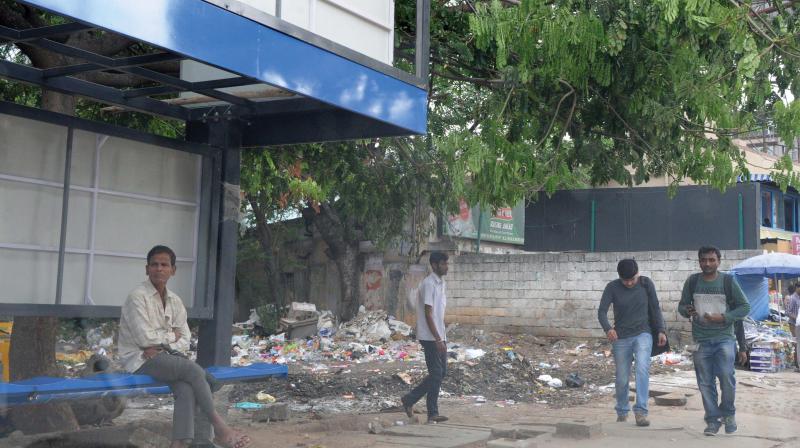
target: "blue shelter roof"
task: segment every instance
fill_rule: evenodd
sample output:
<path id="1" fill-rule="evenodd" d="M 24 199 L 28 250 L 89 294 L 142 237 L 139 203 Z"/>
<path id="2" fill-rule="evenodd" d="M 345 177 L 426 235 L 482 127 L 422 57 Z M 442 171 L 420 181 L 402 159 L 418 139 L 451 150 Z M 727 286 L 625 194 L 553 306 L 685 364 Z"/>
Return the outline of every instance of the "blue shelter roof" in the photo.
<path id="1" fill-rule="evenodd" d="M 64 25 L 22 30 L 0 27 L 0 37 L 12 42 L 23 41 L 86 63 L 43 70 L 2 61 L 0 68 L 3 76 L 131 109 L 189 121 L 201 119 L 208 109 L 193 109 L 152 98 L 160 94 L 193 91 L 226 103 L 225 112 L 257 122 L 253 132 L 243 138 L 245 145 L 277 144 L 426 133 L 427 92 L 421 79 L 340 46 L 264 13 L 240 15 L 223 8 L 215 0 L 88 0 L 74 1 L 52 0 L 25 0 L 20 2 L 75 21 Z M 87 29 L 100 29 L 116 33 L 158 48 L 163 52 L 128 58 L 109 58 L 61 43 L 53 36 Z M 146 64 L 185 58 L 194 60 L 237 74 L 242 78 L 200 82 L 190 82 L 149 69 Z M 151 80 L 160 85 L 125 91 L 84 81 L 73 75 L 97 69 L 122 71 Z M 259 102 L 222 92 L 221 88 L 262 82 L 289 93 L 286 97 Z"/>

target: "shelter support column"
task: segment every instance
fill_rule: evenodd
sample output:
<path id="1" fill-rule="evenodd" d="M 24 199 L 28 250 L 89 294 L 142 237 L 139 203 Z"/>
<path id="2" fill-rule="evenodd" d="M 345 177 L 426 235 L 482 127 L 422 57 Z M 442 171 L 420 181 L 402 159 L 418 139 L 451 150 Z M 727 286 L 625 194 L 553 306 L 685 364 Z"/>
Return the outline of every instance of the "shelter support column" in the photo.
<path id="1" fill-rule="evenodd" d="M 220 195 L 219 210 L 211 212 L 219 218 L 216 257 L 216 272 L 209 273 L 215 277 L 213 311 L 213 319 L 202 321 L 199 331 L 197 362 L 204 367 L 213 365 L 226 366 L 230 365 L 230 347 L 234 308 L 240 201 L 240 174 L 242 123 L 238 120 L 220 116 L 209 118 L 208 123 L 193 123 L 187 126 L 187 138 L 194 141 L 203 142 L 223 149 L 221 169 L 221 183 L 213 187 L 213 194 Z"/>

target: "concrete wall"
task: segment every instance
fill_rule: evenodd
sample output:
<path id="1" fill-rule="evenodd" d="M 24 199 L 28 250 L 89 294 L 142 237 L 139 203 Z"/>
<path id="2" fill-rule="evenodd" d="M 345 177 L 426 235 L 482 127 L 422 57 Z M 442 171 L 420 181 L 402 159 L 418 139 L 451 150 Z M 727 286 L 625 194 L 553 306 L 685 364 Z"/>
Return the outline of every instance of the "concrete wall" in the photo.
<path id="1" fill-rule="evenodd" d="M 535 335 L 563 337 L 604 337 L 597 318 L 597 310 L 603 290 L 608 282 L 617 278 L 616 266 L 619 259 L 630 257 L 637 259 L 642 274 L 652 278 L 656 286 L 662 310 L 672 342 L 682 344 L 691 343 L 690 323 L 678 315 L 677 308 L 684 281 L 691 273 L 698 272 L 697 253 L 693 251 L 660 252 L 548 253 L 496 255 L 480 254 L 463 254 L 451 257 L 450 272 L 447 277 L 448 295 L 447 322 L 494 331 L 531 333 Z M 744 259 L 761 254 L 761 250 L 729 251 L 723 251 L 722 270 L 726 270 Z M 609 319 L 613 321 L 613 312 L 609 310 Z"/>

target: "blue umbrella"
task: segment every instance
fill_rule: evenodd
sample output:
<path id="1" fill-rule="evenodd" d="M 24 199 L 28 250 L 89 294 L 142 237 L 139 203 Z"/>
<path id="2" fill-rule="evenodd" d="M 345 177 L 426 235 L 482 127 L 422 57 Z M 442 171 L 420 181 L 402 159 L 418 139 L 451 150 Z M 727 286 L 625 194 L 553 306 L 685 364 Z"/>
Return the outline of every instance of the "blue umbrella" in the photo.
<path id="1" fill-rule="evenodd" d="M 729 272 L 739 275 L 755 275 L 778 279 L 784 279 L 800 277 L 800 256 L 775 252 L 752 257 L 745 260 L 733 267 Z"/>

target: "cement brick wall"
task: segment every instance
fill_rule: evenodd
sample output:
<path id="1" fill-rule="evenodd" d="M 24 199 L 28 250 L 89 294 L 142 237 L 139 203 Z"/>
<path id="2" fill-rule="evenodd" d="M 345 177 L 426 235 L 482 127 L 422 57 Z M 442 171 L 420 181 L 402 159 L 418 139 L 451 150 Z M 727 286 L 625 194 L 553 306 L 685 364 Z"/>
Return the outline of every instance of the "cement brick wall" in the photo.
<path id="1" fill-rule="evenodd" d="M 663 313 L 672 341 L 683 344 L 691 342 L 690 323 L 676 312 L 684 281 L 689 275 L 699 271 L 696 251 L 655 251 L 651 252 L 599 253 L 548 253 L 499 255 L 481 254 L 461 254 L 450 258 L 450 271 L 447 277 L 448 297 L 447 322 L 494 331 L 531 333 L 535 335 L 563 337 L 604 337 L 597 318 L 597 310 L 603 290 L 608 282 L 617 278 L 616 267 L 618 260 L 625 258 L 637 259 L 641 273 L 654 281 Z M 761 250 L 728 251 L 723 251 L 721 270 L 726 270 L 744 259 L 761 254 Z M 613 320 L 613 314 L 610 310 L 608 319 Z"/>

